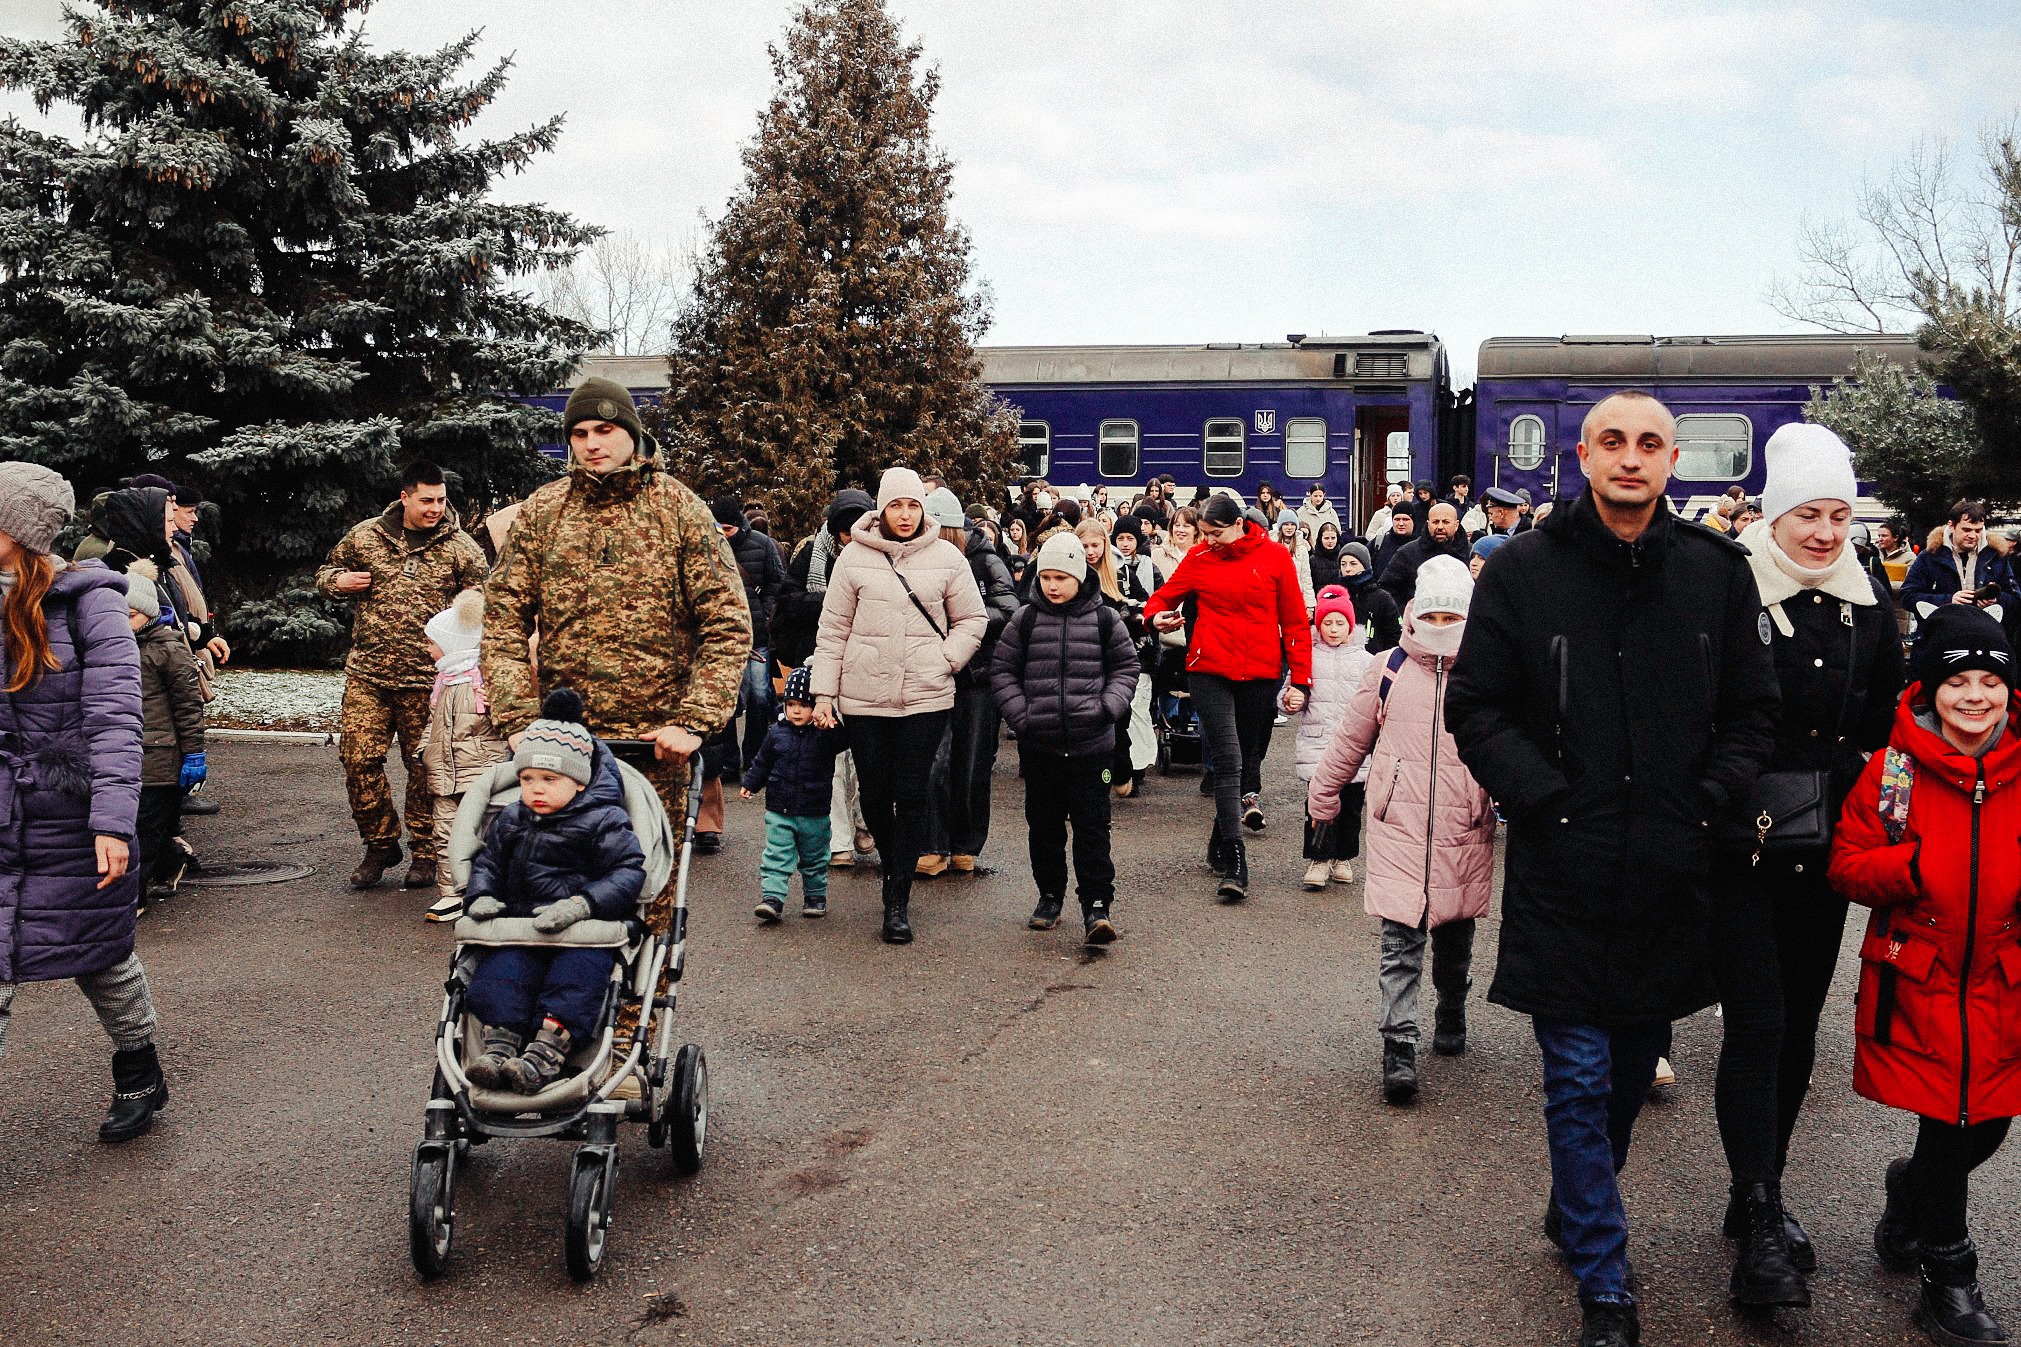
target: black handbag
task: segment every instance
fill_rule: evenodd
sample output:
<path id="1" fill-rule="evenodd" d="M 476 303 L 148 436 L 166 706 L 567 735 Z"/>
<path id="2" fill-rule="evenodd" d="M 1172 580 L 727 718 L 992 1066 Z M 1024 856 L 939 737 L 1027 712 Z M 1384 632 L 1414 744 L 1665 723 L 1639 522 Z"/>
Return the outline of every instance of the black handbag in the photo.
<path id="1" fill-rule="evenodd" d="M 1774 858 L 1811 857 L 1829 849 L 1835 816 L 1831 770 L 1787 770 L 1763 772 L 1756 780 L 1749 797 L 1743 828 L 1726 834 L 1724 839 L 1751 849 L 1750 865 L 1758 865 L 1763 856 Z M 1858 656 L 1857 630 L 1852 620 L 1850 604 L 1840 603 L 1849 633 L 1849 659 L 1841 702 L 1831 741 L 1835 748 L 1842 738 Z"/>

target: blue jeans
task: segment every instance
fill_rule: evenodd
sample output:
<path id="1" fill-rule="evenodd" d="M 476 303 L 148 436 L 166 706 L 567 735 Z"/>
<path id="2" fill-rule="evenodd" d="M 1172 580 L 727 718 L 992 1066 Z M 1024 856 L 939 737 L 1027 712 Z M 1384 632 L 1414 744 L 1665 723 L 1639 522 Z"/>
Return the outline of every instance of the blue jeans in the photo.
<path id="1" fill-rule="evenodd" d="M 807 900 L 826 900 L 830 851 L 830 818 L 826 812 L 817 816 L 794 816 L 766 810 L 764 844 L 761 860 L 762 896 L 786 902 L 793 873 L 797 869 L 802 879 L 803 897 Z"/>
<path id="2" fill-rule="evenodd" d="M 755 758 L 771 725 L 777 717 L 770 672 L 769 648 L 760 646 L 751 652 L 740 686 L 740 709 L 745 717 L 741 739 L 741 762 L 746 765 Z"/>
<path id="3" fill-rule="evenodd" d="M 1533 1019 L 1533 1031 L 1542 1052 L 1546 1118 L 1554 1200 L 1562 1216 L 1562 1247 L 1583 1301 L 1633 1302 L 1627 1286 L 1627 1223 L 1616 1176 L 1626 1163 L 1634 1123 L 1654 1078 L 1656 1062 L 1668 1042 L 1670 1025 L 1661 1021 L 1615 1028 Z"/>

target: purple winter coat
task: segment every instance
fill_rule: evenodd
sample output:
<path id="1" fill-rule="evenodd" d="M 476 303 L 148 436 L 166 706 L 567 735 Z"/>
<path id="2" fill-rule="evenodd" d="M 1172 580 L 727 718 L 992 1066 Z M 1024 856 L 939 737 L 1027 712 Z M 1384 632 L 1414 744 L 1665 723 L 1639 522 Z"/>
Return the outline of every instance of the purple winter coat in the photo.
<path id="1" fill-rule="evenodd" d="M 139 876 L 131 867 L 121 881 L 100 891 L 94 838 L 101 834 L 134 841 L 140 787 L 142 722 L 138 648 L 128 619 L 125 578 L 93 560 L 60 570 L 44 603 L 50 644 L 61 665 L 13 695 L 0 692 L 0 982 L 44 981 L 99 972 L 123 960 L 133 949 Z"/>

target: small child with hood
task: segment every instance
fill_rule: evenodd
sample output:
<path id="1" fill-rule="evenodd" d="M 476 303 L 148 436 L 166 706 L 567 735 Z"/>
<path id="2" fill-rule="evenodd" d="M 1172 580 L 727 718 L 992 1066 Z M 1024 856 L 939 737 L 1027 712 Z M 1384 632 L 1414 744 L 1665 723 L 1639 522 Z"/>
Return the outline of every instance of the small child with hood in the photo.
<path id="1" fill-rule="evenodd" d="M 618 922 L 635 914 L 645 878 L 643 850 L 625 809 L 623 783 L 614 756 L 585 728 L 581 698 L 568 688 L 549 693 L 514 755 L 522 799 L 501 812 L 471 866 L 467 914 L 476 923 L 503 917 L 531 917 L 534 930 L 551 935 L 587 918 Z M 479 1087 L 535 1094 L 557 1081 L 572 1048 L 594 1032 L 618 948 L 569 946 L 501 946 L 485 952 L 472 978 L 466 1003 L 480 1022 L 482 1051 L 466 1073 Z"/>
<path id="2" fill-rule="evenodd" d="M 1296 770 L 1300 779 L 1310 783 L 1335 730 L 1374 659 L 1357 633 L 1353 601 L 1346 588 L 1337 584 L 1324 587 L 1317 593 L 1312 692 L 1299 712 L 1296 739 Z M 1331 824 L 1316 822 L 1308 808 L 1304 833 L 1304 857 L 1309 862 L 1301 885 L 1308 892 L 1322 892 L 1329 883 L 1351 884 L 1356 877 L 1352 861 L 1359 855 L 1368 766 L 1365 760 L 1350 782 L 1340 788 L 1337 817 Z M 1281 690 L 1279 708 L 1287 715 L 1291 713 Z"/>
<path id="3" fill-rule="evenodd" d="M 753 914 L 768 925 L 781 921 L 795 868 L 802 875 L 803 918 L 816 919 L 826 916 L 833 780 L 837 756 L 848 747 L 847 729 L 839 725 L 825 730 L 813 724 L 812 670 L 804 664 L 793 669 L 785 681 L 780 718 L 770 727 L 742 780 L 740 796 L 747 801 L 766 791 L 765 842 L 761 860 L 762 895 Z"/>
<path id="4" fill-rule="evenodd" d="M 129 619 L 139 647 L 143 722 L 141 788 L 137 827 L 136 872 L 140 875 L 143 907 L 149 898 L 166 898 L 175 892 L 188 863 L 188 853 L 176 844 L 185 791 L 206 778 L 203 695 L 192 652 L 171 610 L 162 602 L 156 582 L 157 571 L 149 561 L 135 560 L 127 569 Z"/>
<path id="5" fill-rule="evenodd" d="M 1434 555 L 1420 568 L 1415 596 L 1405 609 L 1401 644 L 1382 659 L 1371 661 L 1308 785 L 1308 814 L 1314 821 L 1333 821 L 1341 811 L 1343 790 L 1367 764 L 1369 817 L 1365 888 L 1365 910 L 1383 919 L 1379 975 L 1384 1099 L 1395 1106 L 1409 1103 L 1417 1093 L 1418 994 L 1429 936 L 1438 1000 L 1433 1048 L 1442 1055 L 1459 1055 L 1466 1048 L 1466 1016 L 1475 921 L 1489 910 L 1495 821 L 1490 799 L 1462 762 L 1445 720 L 1444 703 L 1449 674 L 1461 643 L 1474 583 L 1461 561 Z"/>
<path id="6" fill-rule="evenodd" d="M 438 857 L 446 857 L 462 797 L 481 775 L 510 756 L 509 746 L 490 721 L 485 687 L 478 663 L 485 595 L 479 588 L 462 590 L 449 608 L 431 618 L 423 629 L 437 670 L 430 697 L 430 717 L 421 742 L 421 758 L 435 802 L 434 834 Z M 453 922 L 463 914 L 463 898 L 446 861 L 437 865 L 437 899 L 424 915 L 429 922 Z"/>

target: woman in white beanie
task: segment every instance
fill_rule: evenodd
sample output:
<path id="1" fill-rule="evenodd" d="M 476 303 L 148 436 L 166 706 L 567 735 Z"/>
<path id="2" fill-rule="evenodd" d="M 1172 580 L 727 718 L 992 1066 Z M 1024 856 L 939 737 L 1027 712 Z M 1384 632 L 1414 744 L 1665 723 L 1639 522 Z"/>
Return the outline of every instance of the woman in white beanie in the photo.
<path id="1" fill-rule="evenodd" d="M 1781 1178 L 1812 1071 L 1818 1022 L 1838 961 L 1847 904 L 1827 882 L 1827 846 L 1793 852 L 1723 848 L 1714 865 L 1725 1035 L 1716 1088 L 1717 1115 L 1733 1181 L 1725 1231 L 1740 1241 L 1731 1294 L 1745 1305 L 1809 1304 L 1803 1276 L 1817 1258 L 1798 1222 L 1781 1209 Z M 1827 820 L 1834 820 L 1867 755 L 1886 746 L 1903 677 L 1901 648 L 1888 595 L 1859 563 L 1847 540 L 1857 489 L 1850 453 L 1836 435 L 1822 426 L 1799 423 L 1779 428 L 1765 446 L 1764 518 L 1742 532 L 1762 605 L 1759 637 L 1772 648 L 1781 692 L 1775 751 L 1745 815 L 1750 821 L 1791 787 L 1818 786 Z"/>
<path id="2" fill-rule="evenodd" d="M 812 665 L 817 725 L 846 723 L 860 784 L 865 820 L 878 846 L 883 889 L 883 939 L 890 944 L 910 943 L 909 895 L 917 864 L 926 847 L 931 767 L 955 701 L 955 674 L 976 654 L 987 628 L 987 612 L 962 550 L 942 538 L 925 510 L 927 493 L 916 471 L 893 467 L 883 474 L 874 511 L 861 516 L 829 575 Z"/>

